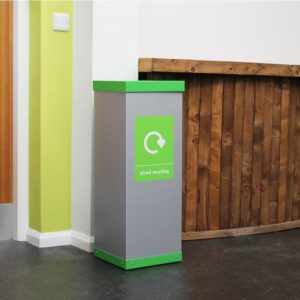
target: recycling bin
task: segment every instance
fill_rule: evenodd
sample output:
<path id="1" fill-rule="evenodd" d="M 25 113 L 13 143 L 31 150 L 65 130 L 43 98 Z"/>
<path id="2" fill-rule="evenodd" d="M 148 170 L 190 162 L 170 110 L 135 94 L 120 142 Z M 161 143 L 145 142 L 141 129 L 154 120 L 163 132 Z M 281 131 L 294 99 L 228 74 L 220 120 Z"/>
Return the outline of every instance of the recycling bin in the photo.
<path id="1" fill-rule="evenodd" d="M 168 263 L 178 262 L 182 261 L 181 242 L 182 154 L 182 93 L 184 89 L 184 81 L 94 81 L 93 85 L 95 96 L 94 109 L 94 181 L 95 199 L 94 210 L 95 256 L 126 270 Z"/>

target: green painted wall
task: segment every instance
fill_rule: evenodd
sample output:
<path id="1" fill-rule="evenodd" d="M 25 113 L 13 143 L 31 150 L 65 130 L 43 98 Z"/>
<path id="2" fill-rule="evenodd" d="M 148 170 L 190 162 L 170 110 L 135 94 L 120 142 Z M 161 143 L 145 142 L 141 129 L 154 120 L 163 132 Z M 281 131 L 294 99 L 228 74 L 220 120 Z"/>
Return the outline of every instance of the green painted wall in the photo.
<path id="1" fill-rule="evenodd" d="M 40 130 L 40 74 L 41 76 L 40 67 L 40 49 L 39 45 L 40 37 L 40 2 L 36 1 L 32 1 L 30 4 L 30 53 L 29 62 L 30 66 L 29 70 L 30 74 L 29 89 L 30 93 L 29 110 L 29 170 L 30 174 L 29 181 L 29 193 L 30 197 L 29 218 L 29 227 L 40 231 L 41 226 L 40 209 L 41 208 L 40 197 L 41 192 L 40 185 Z"/>
<path id="2" fill-rule="evenodd" d="M 29 135 L 29 162 L 29 227 L 40 232 L 45 232 L 69 230 L 71 226 L 71 187 L 71 134 L 72 90 L 72 21 L 73 5 L 72 1 L 43 1 L 30 1 L 30 82 Z M 53 32 L 53 12 L 70 13 L 70 32 Z"/>

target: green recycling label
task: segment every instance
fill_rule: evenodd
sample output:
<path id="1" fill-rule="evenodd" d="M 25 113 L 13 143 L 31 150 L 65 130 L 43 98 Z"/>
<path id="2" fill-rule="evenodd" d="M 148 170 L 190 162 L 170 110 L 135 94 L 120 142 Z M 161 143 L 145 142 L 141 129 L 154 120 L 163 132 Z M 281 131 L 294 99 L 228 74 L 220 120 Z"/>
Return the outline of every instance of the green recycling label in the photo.
<path id="1" fill-rule="evenodd" d="M 135 181 L 145 181 L 168 180 L 173 178 L 174 160 L 174 116 L 140 116 L 135 118 Z"/>

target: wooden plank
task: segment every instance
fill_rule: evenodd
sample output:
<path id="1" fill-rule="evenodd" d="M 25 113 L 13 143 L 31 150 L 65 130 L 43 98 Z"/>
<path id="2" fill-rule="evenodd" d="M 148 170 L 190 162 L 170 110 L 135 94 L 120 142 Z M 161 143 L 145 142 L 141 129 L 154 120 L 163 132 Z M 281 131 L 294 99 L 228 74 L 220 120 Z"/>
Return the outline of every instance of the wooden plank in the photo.
<path id="1" fill-rule="evenodd" d="M 274 224 L 265 225 L 254 227 L 236 228 L 232 229 L 214 230 L 198 232 L 186 232 L 182 234 L 182 241 L 197 240 L 208 239 L 219 238 L 250 235 L 259 234 L 275 232 L 300 228 L 300 220 L 296 220 L 296 221 Z"/>
<path id="2" fill-rule="evenodd" d="M 254 112 L 254 79 L 250 77 L 245 80 L 245 89 L 244 114 L 243 135 L 242 158 L 242 165 L 241 198 L 240 221 L 240 226 L 245 227 L 250 226 L 251 210 L 251 200 L 252 178 L 252 161 L 253 139 Z"/>
<path id="3" fill-rule="evenodd" d="M 262 159 L 262 153 L 263 131 L 263 114 L 264 108 L 265 86 L 265 81 L 261 78 L 257 78 L 255 85 L 255 109 L 254 118 L 253 141 L 253 146 L 252 169 L 252 190 L 251 213 L 251 226 L 255 226 L 259 225 L 260 208 L 261 186 Z"/>
<path id="4" fill-rule="evenodd" d="M 182 231 L 186 230 L 185 229 L 185 209 L 186 203 L 185 205 L 186 195 L 186 169 L 187 163 L 186 165 L 187 144 L 187 134 L 188 126 L 187 128 L 188 112 L 188 92 L 183 93 L 183 110 L 182 115 L 183 121 L 182 132 L 183 130 L 182 147 L 183 148 L 182 155 L 183 159 L 182 166 L 182 206 L 183 210 L 182 215 Z M 189 85 L 190 81 L 189 79 L 190 75 L 188 74 L 186 75 L 187 79 L 185 85 L 187 92 L 189 89 Z"/>
<path id="5" fill-rule="evenodd" d="M 199 174 L 198 182 L 199 200 L 198 207 L 197 230 L 208 230 L 208 199 L 209 183 L 210 163 L 209 165 L 210 157 L 210 142 L 211 124 L 212 102 L 212 80 L 211 76 L 204 76 L 202 80 L 201 87 L 201 95 L 200 118 L 199 148 L 198 160 Z"/>
<path id="6" fill-rule="evenodd" d="M 293 192 L 292 215 L 293 220 L 297 220 L 300 219 L 300 83 L 298 79 L 296 83 L 295 81 L 296 93 L 296 118 L 295 122 L 296 128 L 295 141 L 295 151 L 296 149 L 295 158 L 295 168 Z"/>
<path id="7" fill-rule="evenodd" d="M 262 164 L 261 187 L 261 197 L 260 220 L 260 224 L 265 225 L 269 223 L 269 207 L 271 188 L 271 160 L 272 136 L 272 120 L 273 114 L 272 109 L 273 107 L 274 89 L 272 78 L 270 79 L 265 79 L 265 92 L 263 122 L 263 134 L 262 157 Z"/>
<path id="8" fill-rule="evenodd" d="M 286 195 L 286 216 L 285 221 L 291 221 L 293 212 L 292 211 L 293 200 L 294 194 L 294 183 L 295 161 L 295 149 L 297 145 L 296 142 L 296 134 L 295 130 L 296 116 L 297 89 L 296 82 L 291 78 L 290 85 L 290 94 L 289 119 L 288 145 L 287 164 L 287 175 L 286 190 L 287 188 Z"/>
<path id="9" fill-rule="evenodd" d="M 152 58 L 140 58 L 138 62 L 138 66 L 139 72 L 151 72 L 153 71 L 152 62 Z"/>
<path id="10" fill-rule="evenodd" d="M 0 203 L 11 203 L 13 199 L 12 192 L 12 50 L 12 1 L 0 1 Z"/>
<path id="11" fill-rule="evenodd" d="M 210 152 L 211 150 L 210 163 L 210 170 L 209 177 L 210 175 L 209 190 L 208 220 L 209 228 L 213 230 L 219 228 L 219 206 L 220 184 L 220 178 L 221 156 L 221 145 L 222 123 L 222 113 L 223 91 L 223 78 L 220 76 L 216 76 L 213 81 L 212 100 L 212 112 L 211 131 Z"/>
<path id="12" fill-rule="evenodd" d="M 234 113 L 233 109 L 234 105 L 234 86 L 235 78 L 232 76 L 225 76 L 224 79 L 223 105 L 222 130 L 222 139 L 221 162 L 221 172 L 220 195 L 220 228 L 229 228 L 230 218 L 230 212 L 231 190 L 231 178 L 232 156 L 232 150 L 233 128 L 233 119 Z"/>
<path id="13" fill-rule="evenodd" d="M 269 221 L 272 225 L 277 222 L 277 213 L 278 199 L 279 177 L 279 171 L 280 149 L 280 136 L 281 114 L 281 88 L 282 78 L 274 78 L 274 96 L 272 116 L 272 135 L 271 158 L 271 186 L 269 208 Z"/>
<path id="14" fill-rule="evenodd" d="M 187 127 L 187 134 L 186 141 L 187 145 L 186 160 L 186 180 L 185 207 L 185 224 L 184 231 L 192 231 L 196 230 L 197 226 L 197 217 L 198 195 L 197 183 L 198 181 L 198 155 L 199 133 L 199 123 L 200 91 L 201 81 L 195 77 L 189 82 L 188 98 Z"/>
<path id="15" fill-rule="evenodd" d="M 236 78 L 235 86 L 234 101 L 234 111 L 233 134 L 232 159 L 232 174 L 231 197 L 230 220 L 230 226 L 231 228 L 239 226 L 240 218 L 240 207 L 241 185 L 242 157 L 243 133 L 244 104 L 245 82 L 243 78 Z"/>
<path id="16" fill-rule="evenodd" d="M 213 61 L 192 60 L 184 59 L 174 59 L 152 58 L 139 58 L 139 72 L 165 72 L 188 73 L 211 74 L 245 75 L 260 76 L 270 76 L 293 77 L 300 77 L 300 65 L 288 65 L 255 63 L 235 62 Z"/>
<path id="17" fill-rule="evenodd" d="M 182 118 L 182 205 L 183 209 L 182 216 L 182 230 L 184 233 L 185 229 L 185 213 L 184 208 L 185 210 L 186 188 L 186 169 L 187 137 L 187 131 L 188 109 L 188 92 L 184 92 L 183 95 Z M 166 73 L 165 76 L 165 80 L 175 80 L 185 81 L 185 91 L 189 91 L 189 87 L 190 83 L 192 80 L 192 78 L 197 78 L 200 83 L 201 79 L 201 76 L 192 74 L 184 74 L 170 73 Z M 139 73 L 142 74 L 152 74 L 150 73 Z"/>
<path id="18" fill-rule="evenodd" d="M 280 151 L 279 174 L 279 180 L 278 201 L 277 222 L 281 223 L 285 221 L 286 217 L 286 206 L 287 184 L 287 174 L 288 164 L 287 166 L 288 158 L 288 145 L 289 123 L 289 118 L 290 96 L 290 79 L 283 79 L 282 87 L 281 108 L 281 126 L 280 147 Z"/>

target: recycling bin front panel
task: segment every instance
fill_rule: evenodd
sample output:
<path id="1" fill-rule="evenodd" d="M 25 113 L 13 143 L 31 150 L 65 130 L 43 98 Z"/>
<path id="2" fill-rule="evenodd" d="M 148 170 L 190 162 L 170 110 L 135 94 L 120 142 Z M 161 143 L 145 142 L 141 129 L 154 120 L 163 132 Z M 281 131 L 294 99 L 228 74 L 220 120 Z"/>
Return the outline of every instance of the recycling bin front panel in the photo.
<path id="1" fill-rule="evenodd" d="M 145 257 L 181 252 L 181 204 L 182 194 L 181 190 L 182 180 L 182 127 L 181 123 L 182 113 L 182 95 L 178 93 L 133 93 L 127 94 L 126 109 L 126 199 L 126 248 L 127 258 Z"/>

